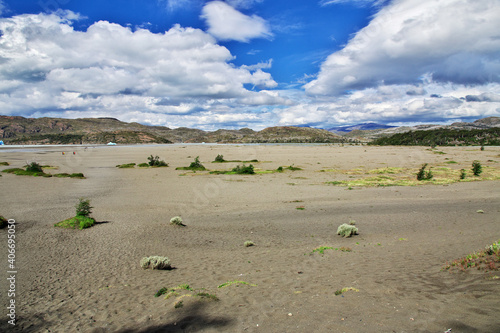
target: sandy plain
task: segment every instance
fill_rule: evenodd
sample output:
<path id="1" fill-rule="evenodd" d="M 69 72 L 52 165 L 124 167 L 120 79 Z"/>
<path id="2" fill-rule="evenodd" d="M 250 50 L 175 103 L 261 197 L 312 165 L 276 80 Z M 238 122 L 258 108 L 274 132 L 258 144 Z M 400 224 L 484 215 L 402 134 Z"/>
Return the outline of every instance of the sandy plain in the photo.
<path id="1" fill-rule="evenodd" d="M 438 179 L 455 179 L 462 168 L 469 170 L 473 160 L 479 160 L 485 169 L 481 179 L 499 177 L 500 147 L 448 147 L 430 151 L 428 147 L 388 147 L 317 145 L 176 145 L 96 147 L 50 147 L 20 150 L 0 150 L 0 160 L 11 164 L 0 168 L 21 167 L 31 160 L 58 168 L 46 172 L 84 172 L 86 179 L 28 177 L 2 173 L 0 180 L 0 214 L 16 221 L 16 326 L 7 324 L 7 230 L 0 230 L 2 332 L 425 332 L 500 332 L 500 273 L 468 270 L 441 271 L 445 263 L 481 249 L 500 238 L 500 182 L 496 180 L 477 181 L 469 174 L 465 182 L 448 183 Z M 303 170 L 251 175 L 212 175 L 207 172 L 178 171 L 176 167 L 188 166 L 197 155 L 209 170 L 227 170 L 241 163 L 211 164 L 219 153 L 227 160 L 260 160 L 254 166 L 261 171 L 293 165 Z M 97 225 L 85 230 L 55 229 L 54 223 L 73 216 L 75 205 L 81 197 L 90 199 Z M 355 181 L 376 176 L 380 183 L 394 178 L 412 180 L 417 170 L 425 162 L 434 168 L 436 184 L 407 186 L 361 186 Z M 182 284 L 217 296 L 219 301 L 205 300 L 188 291 L 180 291 L 176 298 L 153 297 L 161 287 L 173 288 Z M 142 270 L 139 259 L 151 255 L 168 256 L 175 270 Z M 141 163 L 152 153 L 169 163 L 169 168 L 148 168 L 118 169 L 116 165 L 130 162 Z M 336 234 L 337 226 L 355 219 L 360 235 L 344 239 Z M 175 215 L 182 216 L 187 227 L 173 227 L 168 221 Z M 235 284 L 222 288 L 217 287 L 229 281 L 243 281 L 250 284 Z M 323 254 L 312 251 L 320 246 L 334 247 Z M 355 288 L 338 296 L 334 291 L 350 287 Z M 255 247 L 242 246 L 246 240 L 254 241 Z M 183 307 L 173 307 L 182 295 Z M 352 253 L 334 249 L 348 246 Z M 343 180 L 351 183 L 332 185 Z"/>

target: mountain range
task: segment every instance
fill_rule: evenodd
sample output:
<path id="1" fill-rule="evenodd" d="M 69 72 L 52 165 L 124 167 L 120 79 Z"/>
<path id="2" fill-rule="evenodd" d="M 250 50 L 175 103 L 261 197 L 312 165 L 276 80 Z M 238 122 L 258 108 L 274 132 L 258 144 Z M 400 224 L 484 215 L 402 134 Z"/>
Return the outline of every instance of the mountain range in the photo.
<path id="1" fill-rule="evenodd" d="M 459 122 L 448 125 L 425 125 L 396 127 L 373 123 L 367 123 L 329 128 L 328 130 L 308 127 L 284 126 L 271 127 L 258 131 L 247 128 L 236 130 L 220 129 L 212 132 L 182 127 L 174 129 L 162 126 L 148 126 L 133 122 L 127 123 L 114 118 L 85 118 L 73 119 L 51 118 L 26 118 L 19 116 L 0 116 L 0 138 L 6 144 L 104 144 L 110 142 L 121 144 L 162 143 L 297 143 L 330 143 L 353 142 L 368 142 L 378 138 L 390 136 L 394 134 L 420 130 L 431 130 L 444 128 L 451 129 L 486 129 L 500 126 L 500 117 L 491 117 L 480 119 L 470 123 L 466 122 Z"/>

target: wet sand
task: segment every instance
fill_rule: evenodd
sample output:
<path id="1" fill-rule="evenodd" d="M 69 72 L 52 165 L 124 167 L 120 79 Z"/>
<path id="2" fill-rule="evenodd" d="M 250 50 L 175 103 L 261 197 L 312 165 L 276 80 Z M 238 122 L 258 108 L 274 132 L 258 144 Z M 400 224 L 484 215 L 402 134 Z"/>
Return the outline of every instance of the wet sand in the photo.
<path id="1" fill-rule="evenodd" d="M 500 168 L 500 148 L 452 147 L 438 149 L 445 154 L 437 154 L 422 147 L 385 147 L 314 145 L 159 145 L 97 148 L 58 147 L 12 152 L 0 149 L 0 160 L 11 164 L 0 168 L 21 167 L 32 160 L 59 168 L 48 173 L 83 172 L 87 179 L 29 177 L 1 173 L 0 215 L 16 220 L 16 327 L 7 324 L 7 229 L 0 230 L 0 252 L 4 259 L 1 283 L 2 331 L 51 332 L 443 332 L 451 328 L 453 332 L 500 332 L 500 279 L 495 279 L 500 273 L 471 270 L 450 272 L 440 270 L 445 263 L 483 248 L 500 238 L 500 181 L 478 181 L 439 185 L 376 187 L 347 187 L 327 185 L 330 181 L 354 179 L 360 173 L 387 167 L 418 169 L 424 162 L 436 168 L 469 169 L 473 160 L 478 160 L 491 170 Z M 269 170 L 293 165 L 303 170 L 253 175 L 213 175 L 203 172 L 178 171 L 174 168 L 189 165 L 197 155 L 209 170 L 228 170 L 241 163 L 210 164 L 219 153 L 227 160 L 259 160 L 255 170 Z M 75 215 L 75 205 L 81 197 L 90 199 L 97 225 L 85 230 L 56 229 L 53 224 Z M 216 295 L 220 301 L 208 301 L 184 290 L 183 307 L 174 308 L 177 298 L 153 297 L 162 286 L 170 288 L 187 283 L 196 290 Z M 141 269 L 140 258 L 152 255 L 168 256 L 175 269 L 162 271 Z M 168 168 L 116 169 L 117 164 L 146 162 L 151 153 L 171 164 Z M 355 219 L 360 234 L 349 239 L 336 235 L 337 226 Z M 187 227 L 170 226 L 170 217 L 181 215 Z M 222 288 L 217 286 L 230 281 L 243 281 L 253 285 L 235 284 Z M 334 247 L 321 254 L 311 252 L 320 246 Z M 338 296 L 334 291 L 349 287 L 356 288 Z M 244 247 L 246 240 L 252 240 L 256 246 Z M 334 249 L 348 246 L 352 253 Z"/>

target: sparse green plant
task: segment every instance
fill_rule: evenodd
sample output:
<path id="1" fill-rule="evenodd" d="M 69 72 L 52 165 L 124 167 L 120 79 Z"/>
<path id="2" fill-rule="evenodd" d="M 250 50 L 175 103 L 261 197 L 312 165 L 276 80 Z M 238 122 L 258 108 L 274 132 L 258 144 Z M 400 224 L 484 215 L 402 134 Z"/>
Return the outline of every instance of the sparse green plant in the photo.
<path id="1" fill-rule="evenodd" d="M 417 180 L 421 181 L 422 180 L 429 180 L 433 178 L 433 175 L 431 170 L 427 171 L 425 170 L 428 164 L 426 163 L 422 165 L 422 166 L 417 174 Z"/>
<path id="2" fill-rule="evenodd" d="M 148 165 L 152 167 L 168 167 L 168 165 L 165 161 L 161 160 L 160 160 L 159 156 L 155 156 L 151 155 L 151 156 L 147 158 L 149 160 Z"/>
<path id="3" fill-rule="evenodd" d="M 186 226 L 183 223 L 183 221 L 181 217 L 179 216 L 175 216 L 170 219 L 170 223 L 174 225 L 181 226 Z"/>
<path id="4" fill-rule="evenodd" d="M 235 280 L 233 281 L 229 281 L 218 286 L 218 288 L 222 288 L 230 286 L 235 284 L 238 285 L 247 285 L 252 286 L 254 287 L 258 285 L 247 283 L 249 282 Z"/>
<path id="5" fill-rule="evenodd" d="M 479 176 L 482 172 L 482 166 L 480 162 L 476 160 L 472 162 L 472 171 L 474 175 L 475 176 Z"/>
<path id="6" fill-rule="evenodd" d="M 296 209 L 299 210 L 305 210 L 305 206 L 297 206 Z"/>
<path id="7" fill-rule="evenodd" d="M 466 178 L 466 171 L 465 169 L 461 169 L 460 172 L 460 179 L 462 180 Z"/>
<path id="8" fill-rule="evenodd" d="M 348 287 L 340 289 L 336 291 L 335 290 L 335 295 L 340 295 L 348 291 L 352 291 L 359 292 L 359 290 L 355 288 L 351 287 Z"/>
<path id="9" fill-rule="evenodd" d="M 278 167 L 276 171 L 282 173 L 283 171 L 283 167 L 281 166 L 279 167 Z"/>
<path id="10" fill-rule="evenodd" d="M 161 270 L 162 269 L 172 269 L 169 258 L 160 256 L 151 256 L 149 257 L 145 257 L 141 259 L 140 264 L 143 269 L 148 269 L 148 268 Z"/>
<path id="11" fill-rule="evenodd" d="M 247 166 L 246 167 L 244 163 L 243 166 L 239 166 L 239 165 L 232 169 L 232 173 L 233 172 L 237 174 L 255 174 L 254 168 L 252 164 L 251 164 Z"/>
<path id="12" fill-rule="evenodd" d="M 484 151 L 484 147 L 483 144 L 480 148 L 481 151 Z"/>
<path id="13" fill-rule="evenodd" d="M 312 254 L 316 252 L 321 253 L 319 254 L 324 254 L 324 251 L 327 250 L 333 250 L 333 247 L 325 246 L 320 246 L 320 247 L 313 249 L 314 250 L 310 253 Z"/>
<path id="14" fill-rule="evenodd" d="M 117 168 L 134 168 L 136 164 L 137 163 L 128 163 L 126 164 L 116 165 Z"/>
<path id="15" fill-rule="evenodd" d="M 9 163 L 4 161 L 5 162 L 0 162 L 0 166 L 9 166 L 10 164 Z"/>
<path id="16" fill-rule="evenodd" d="M 41 173 L 43 173 L 43 170 L 41 165 L 36 162 L 33 162 L 26 166 L 26 170 L 27 172 L 31 172 L 36 173 L 36 172 Z"/>
<path id="17" fill-rule="evenodd" d="M 344 223 L 338 227 L 337 234 L 347 238 L 352 236 L 358 234 L 358 228 L 355 227 L 355 226 Z"/>
<path id="18" fill-rule="evenodd" d="M 459 259 L 455 260 L 450 263 L 446 263 L 442 269 L 443 270 L 449 270 L 454 267 L 457 267 L 464 271 L 469 268 L 475 268 L 479 270 L 490 271 L 497 270 L 499 269 L 500 257 L 500 240 L 488 246 L 483 250 L 469 254 L 466 256 Z"/>
<path id="19" fill-rule="evenodd" d="M 96 220 L 90 217 L 86 216 L 77 215 L 77 216 L 64 220 L 55 224 L 54 226 L 57 227 L 75 229 L 80 229 L 80 230 L 88 228 L 94 225 Z"/>
<path id="20" fill-rule="evenodd" d="M 162 288 L 158 290 L 156 294 L 153 296 L 157 297 L 161 297 L 160 296 L 165 294 L 169 291 L 168 288 L 162 287 Z"/>
<path id="21" fill-rule="evenodd" d="M 80 198 L 78 204 L 77 203 L 75 207 L 76 209 L 76 216 L 81 216 L 88 217 L 91 213 L 92 206 L 90 206 L 90 200 L 88 199 Z"/>
<path id="22" fill-rule="evenodd" d="M 245 241 L 244 244 L 245 247 L 250 247 L 255 245 L 253 241 Z"/>
<path id="23" fill-rule="evenodd" d="M 201 162 L 199 160 L 199 156 L 197 156 L 194 161 L 190 164 L 189 168 L 193 170 L 198 170 L 202 171 L 207 169 L 201 164 Z"/>
<path id="24" fill-rule="evenodd" d="M 350 220 L 349 223 L 349 225 L 353 225 L 353 227 L 356 223 L 356 221 L 354 220 Z"/>
<path id="25" fill-rule="evenodd" d="M 145 167 L 149 167 L 149 164 L 147 163 L 141 163 L 137 165 L 139 166 L 137 167 L 141 167 L 141 168 Z"/>
<path id="26" fill-rule="evenodd" d="M 223 155 L 219 154 L 218 154 L 215 159 L 214 162 L 218 163 L 222 163 L 225 162 Z"/>

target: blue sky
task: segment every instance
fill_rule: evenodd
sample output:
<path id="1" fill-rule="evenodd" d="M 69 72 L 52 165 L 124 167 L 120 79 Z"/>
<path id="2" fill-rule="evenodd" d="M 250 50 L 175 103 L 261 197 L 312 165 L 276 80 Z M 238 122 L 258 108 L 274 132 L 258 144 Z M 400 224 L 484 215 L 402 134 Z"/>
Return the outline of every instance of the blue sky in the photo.
<path id="1" fill-rule="evenodd" d="M 120 120 L 173 127 L 187 126 L 208 130 L 249 127 L 258 130 L 271 126 L 296 125 L 326 128 L 338 125 L 372 122 L 400 125 L 469 121 L 489 116 L 500 116 L 500 0 L 469 1 L 465 0 L 249 0 L 206 1 L 200 0 L 32 0 L 0 0 L 0 114 L 30 117 L 114 117 Z"/>

